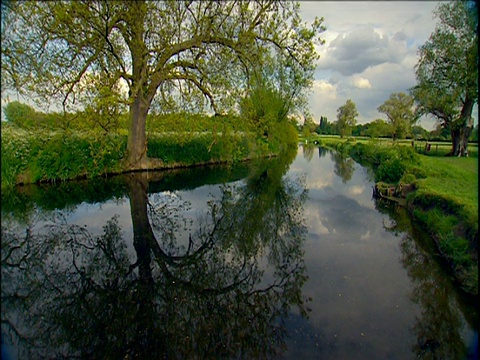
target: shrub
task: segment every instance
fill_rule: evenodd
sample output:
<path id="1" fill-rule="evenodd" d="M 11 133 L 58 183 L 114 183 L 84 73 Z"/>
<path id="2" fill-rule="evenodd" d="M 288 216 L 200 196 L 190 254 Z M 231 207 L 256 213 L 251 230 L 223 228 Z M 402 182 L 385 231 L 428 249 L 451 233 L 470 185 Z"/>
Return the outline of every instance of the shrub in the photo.
<path id="1" fill-rule="evenodd" d="M 415 147 L 407 146 L 397 146 L 396 148 L 398 153 L 401 160 L 411 163 L 418 164 L 419 162 L 419 156 L 416 152 L 414 148 Z"/>
<path id="2" fill-rule="evenodd" d="M 25 171 L 29 161 L 31 149 L 30 144 L 31 136 L 27 131 L 10 127 L 4 127 L 2 124 L 1 141 L 1 165 L 2 187 L 14 185 L 18 174 Z"/>
<path id="3" fill-rule="evenodd" d="M 212 162 L 234 162 L 254 155 L 255 154 L 259 155 L 258 147 L 252 135 L 243 134 L 242 136 L 234 134 L 213 134 L 209 134 L 193 135 L 185 136 L 181 134 L 158 135 L 151 135 L 148 140 L 148 156 L 161 159 L 166 165 L 176 164 L 191 165 Z"/>
<path id="4" fill-rule="evenodd" d="M 402 177 L 404 173 L 406 168 L 402 161 L 396 158 L 394 158 L 381 163 L 375 171 L 375 177 L 376 181 L 381 181 L 389 183 L 395 183 L 399 181 Z"/>
<path id="5" fill-rule="evenodd" d="M 415 182 L 416 178 L 414 174 L 410 173 L 404 173 L 400 181 L 405 184 L 411 184 Z"/>
<path id="6" fill-rule="evenodd" d="M 126 137 L 114 134 L 101 136 L 89 133 L 71 132 L 28 132 L 24 130 L 7 128 L 2 133 L 2 188 L 11 186 L 18 182 L 33 182 L 58 179 L 63 180 L 71 179 L 82 175 L 92 177 L 103 173 L 118 170 L 119 161 L 123 156 L 126 146 Z"/>

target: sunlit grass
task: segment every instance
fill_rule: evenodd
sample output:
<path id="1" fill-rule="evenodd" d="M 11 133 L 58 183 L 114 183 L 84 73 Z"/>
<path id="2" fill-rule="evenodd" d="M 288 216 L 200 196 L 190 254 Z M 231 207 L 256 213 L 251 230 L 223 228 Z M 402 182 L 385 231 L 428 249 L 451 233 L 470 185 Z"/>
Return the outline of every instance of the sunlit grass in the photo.
<path id="1" fill-rule="evenodd" d="M 421 156 L 420 159 L 421 163 L 421 167 L 427 174 L 427 178 L 417 180 L 418 187 L 423 190 L 440 194 L 444 194 L 461 204 L 465 204 L 470 209 L 477 209 L 478 214 L 478 158 L 439 157 Z"/>

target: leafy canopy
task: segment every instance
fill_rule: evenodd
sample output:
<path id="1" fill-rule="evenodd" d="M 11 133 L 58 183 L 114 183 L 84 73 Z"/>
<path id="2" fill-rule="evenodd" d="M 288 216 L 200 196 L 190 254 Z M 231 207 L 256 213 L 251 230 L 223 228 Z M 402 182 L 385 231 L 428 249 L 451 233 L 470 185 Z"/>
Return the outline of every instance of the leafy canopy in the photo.
<path id="1" fill-rule="evenodd" d="M 288 1 L 260 1 L 11 1 L 3 4 L 2 25 L 2 90 L 14 89 L 24 94 L 40 96 L 39 101 L 61 101 L 64 108 L 82 103 L 111 107 L 112 96 L 120 103 L 132 107 L 137 100 L 156 112 L 168 112 L 178 108 L 203 110 L 211 106 L 216 113 L 231 108 L 245 93 L 253 74 L 268 65 L 275 68 L 271 81 L 282 95 L 288 93 L 293 104 L 299 105 L 305 90 L 310 85 L 317 56 L 314 44 L 321 44 L 320 34 L 324 29 L 321 19 L 316 19 L 310 28 L 299 17 L 299 4 Z M 113 111 L 108 108 L 100 111 L 107 113 Z"/>
<path id="2" fill-rule="evenodd" d="M 415 68 L 417 80 L 417 85 L 410 90 L 418 105 L 417 109 L 420 115 L 427 114 L 432 114 L 447 127 L 457 119 L 462 109 L 467 102 L 478 102 L 478 27 L 477 8 L 475 2 L 469 1 L 452 1 L 447 3 L 441 3 L 436 10 L 435 14 L 439 21 L 435 30 L 431 35 L 429 39 L 419 50 L 420 59 Z"/>
<path id="3" fill-rule="evenodd" d="M 402 92 L 391 94 L 389 98 L 381 105 L 376 109 L 380 112 L 385 114 L 392 125 L 392 129 L 394 134 L 394 138 L 404 138 L 410 134 L 412 126 L 416 121 L 417 119 L 413 109 L 414 101 L 413 97 Z"/>
<path id="4" fill-rule="evenodd" d="M 356 123 L 356 118 L 359 114 L 356 108 L 356 104 L 350 99 L 348 99 L 345 104 L 346 105 L 340 106 L 337 110 L 337 127 L 341 137 L 343 138 L 346 135 L 350 135 L 352 127 L 354 127 Z"/>

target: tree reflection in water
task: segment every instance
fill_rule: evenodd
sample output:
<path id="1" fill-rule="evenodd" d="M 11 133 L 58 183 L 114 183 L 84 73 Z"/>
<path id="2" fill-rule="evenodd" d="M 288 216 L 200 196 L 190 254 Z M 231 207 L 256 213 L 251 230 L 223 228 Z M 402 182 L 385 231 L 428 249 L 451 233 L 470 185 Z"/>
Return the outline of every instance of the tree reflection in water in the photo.
<path id="1" fill-rule="evenodd" d="M 192 227 L 184 215 L 184 203 L 148 195 L 149 175 L 141 173 L 128 175 L 127 182 L 134 233 L 135 261 L 130 260 L 118 217 L 114 217 L 103 226 L 103 234 L 94 237 L 86 227 L 68 224 L 59 212 L 47 234 L 34 233 L 30 227 L 23 236 L 2 226 L 2 332 L 5 342 L 17 346 L 19 358 L 166 358 L 265 358 L 282 351 L 285 337 L 284 320 L 293 307 L 298 307 L 301 314 L 306 315 L 301 289 L 306 279 L 302 248 L 306 230 L 301 210 L 307 194 L 302 180 L 284 177 L 289 163 L 277 159 L 260 167 L 243 184 L 223 185 L 220 198 L 211 198 L 206 214 L 200 226 Z M 187 242 L 177 241 L 177 234 L 186 234 Z"/>
<path id="2" fill-rule="evenodd" d="M 318 147 L 318 154 L 320 158 L 324 157 L 329 153 L 331 159 L 334 164 L 334 174 L 341 178 L 343 183 L 345 184 L 352 179 L 353 174 L 355 170 L 355 161 L 346 154 L 326 148 L 322 147 Z M 307 158 L 306 153 L 310 154 L 311 152 L 312 155 L 308 155 L 310 160 L 311 160 L 313 153 L 313 146 L 308 147 L 304 146 L 303 149 L 304 153 L 304 157 Z"/>
<path id="3" fill-rule="evenodd" d="M 318 147 L 311 144 L 302 144 L 303 156 L 307 161 L 308 162 L 309 162 L 313 159 L 314 150 Z"/>
<path id="4" fill-rule="evenodd" d="M 470 308 L 462 313 L 463 308 L 471 306 L 462 299 L 458 292 L 454 291 L 445 271 L 435 258 L 432 240 L 423 234 L 417 232 L 409 218 L 405 208 L 378 199 L 376 206 L 379 211 L 389 214 L 394 223 L 384 228 L 396 234 L 403 234 L 400 244 L 401 252 L 401 261 L 412 281 L 413 286 L 410 296 L 413 301 L 421 306 L 421 314 L 417 318 L 412 330 L 417 340 L 416 344 L 412 344 L 412 350 L 418 358 L 427 359 L 465 359 L 469 350 L 466 345 L 470 339 L 463 339 L 463 331 L 466 324 L 462 321 L 463 317 L 474 327 L 478 319 L 473 319 L 467 314 L 478 314 Z M 415 240 L 409 234 L 415 234 Z"/>
<path id="5" fill-rule="evenodd" d="M 334 173 L 341 178 L 343 183 L 346 184 L 352 178 L 354 171 L 354 165 L 355 163 L 352 158 L 335 151 L 331 151 L 331 158 L 334 163 Z"/>

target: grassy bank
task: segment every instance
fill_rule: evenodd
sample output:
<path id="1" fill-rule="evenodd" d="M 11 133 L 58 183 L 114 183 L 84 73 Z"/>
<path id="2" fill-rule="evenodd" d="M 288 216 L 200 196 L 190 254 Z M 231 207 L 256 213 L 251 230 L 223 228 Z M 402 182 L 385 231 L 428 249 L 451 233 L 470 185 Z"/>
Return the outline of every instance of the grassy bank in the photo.
<path id="1" fill-rule="evenodd" d="M 19 184 L 34 183 L 48 181 L 60 181 L 78 178 L 90 178 L 103 175 L 122 172 L 122 160 L 126 152 L 127 135 L 120 133 L 102 134 L 98 132 L 54 130 L 28 130 L 2 124 L 1 143 L 2 178 L 1 183 L 3 189 Z M 147 153 L 149 157 L 161 159 L 165 168 L 183 167 L 215 163 L 231 163 L 247 159 L 278 154 L 287 144 L 297 144 L 296 131 L 288 124 L 284 124 L 284 128 L 279 128 L 277 133 L 267 139 L 252 132 L 226 130 L 221 132 L 197 131 L 181 132 L 172 131 L 167 133 L 149 132 Z"/>
<path id="2" fill-rule="evenodd" d="M 472 294 L 478 294 L 478 157 L 472 156 L 467 158 L 445 157 L 446 151 L 418 153 L 411 142 L 393 143 L 389 141 L 355 140 L 357 139 L 342 140 L 330 137 L 322 137 L 316 140 L 322 145 L 333 148 L 353 158 L 358 162 L 372 168 L 376 182 L 389 184 L 397 189 L 408 185 L 410 190 L 408 194 L 396 193 L 399 197 L 404 195 L 406 205 L 415 221 L 420 222 L 427 230 L 435 241 L 438 251 L 450 264 L 456 279 L 465 291 Z M 478 153 L 471 151 L 470 155 Z"/>

